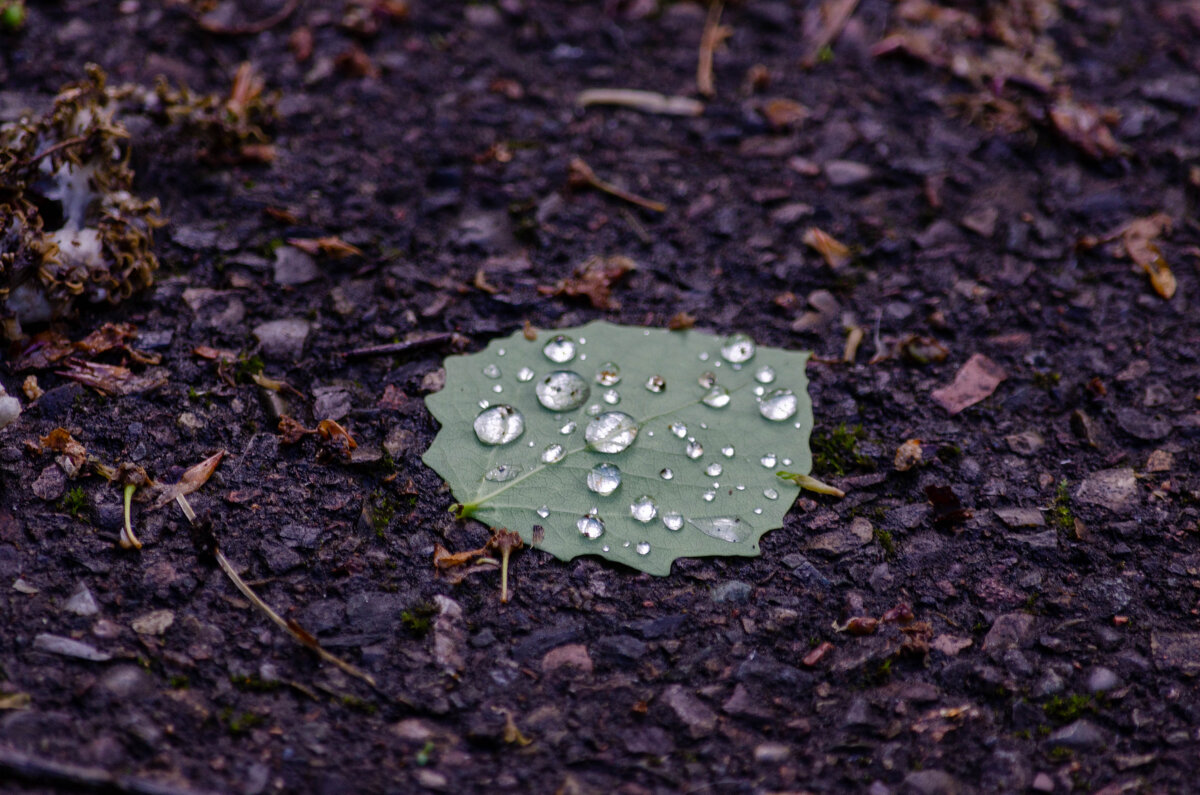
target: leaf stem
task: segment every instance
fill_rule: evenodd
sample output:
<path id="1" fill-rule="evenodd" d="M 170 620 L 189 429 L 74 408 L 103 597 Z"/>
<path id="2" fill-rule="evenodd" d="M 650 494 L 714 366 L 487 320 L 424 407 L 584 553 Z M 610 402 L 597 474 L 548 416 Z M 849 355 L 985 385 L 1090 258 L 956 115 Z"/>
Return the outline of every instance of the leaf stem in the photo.
<path id="1" fill-rule="evenodd" d="M 775 473 L 780 478 L 794 483 L 804 489 L 818 493 L 837 497 L 841 498 L 845 496 L 845 492 L 833 486 L 824 483 L 806 474 L 794 473 L 783 471 Z"/>

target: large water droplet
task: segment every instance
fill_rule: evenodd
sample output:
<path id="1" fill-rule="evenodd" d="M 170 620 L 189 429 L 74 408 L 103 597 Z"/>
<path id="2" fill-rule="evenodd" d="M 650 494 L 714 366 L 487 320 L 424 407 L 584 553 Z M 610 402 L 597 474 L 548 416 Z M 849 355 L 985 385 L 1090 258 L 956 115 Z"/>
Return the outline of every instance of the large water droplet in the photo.
<path id="1" fill-rule="evenodd" d="M 649 391 L 655 393 L 662 393 L 666 388 L 666 380 L 660 375 L 653 375 L 645 382 L 645 388 Z"/>
<path id="2" fill-rule="evenodd" d="M 750 536 L 752 529 L 737 517 L 704 517 L 687 520 L 689 524 L 709 536 L 732 543 L 740 543 Z"/>
<path id="3" fill-rule="evenodd" d="M 770 500 L 777 500 L 779 495 L 776 489 L 772 488 L 766 488 L 763 493 L 764 497 Z"/>
<path id="4" fill-rule="evenodd" d="M 722 474 L 723 468 L 721 464 L 716 462 L 713 462 L 706 467 L 705 472 L 708 476 L 716 477 Z"/>
<path id="5" fill-rule="evenodd" d="M 717 376 L 710 371 L 702 373 L 697 382 L 703 387 L 707 389 L 713 387 L 717 382 Z"/>
<path id="6" fill-rule="evenodd" d="M 572 419 L 566 423 L 560 428 L 560 434 L 564 435 L 568 435 L 574 432 L 577 428 L 577 424 Z"/>
<path id="7" fill-rule="evenodd" d="M 694 439 L 690 439 L 685 448 L 685 454 L 692 459 L 698 459 L 703 455 L 704 451 L 703 446 L 697 441 Z"/>
<path id="8" fill-rule="evenodd" d="M 609 463 L 602 463 L 592 467 L 586 478 L 587 487 L 593 492 L 605 497 L 611 494 L 621 485 L 622 473 L 618 467 Z"/>
<path id="9" fill-rule="evenodd" d="M 478 438 L 482 443 L 490 445 L 500 445 L 509 443 L 520 437 L 524 430 L 524 418 L 520 411 L 509 405 L 498 405 L 486 409 L 479 414 L 474 421 L 474 430 Z"/>
<path id="10" fill-rule="evenodd" d="M 790 418 L 797 412 L 798 402 L 796 395 L 790 390 L 786 389 L 777 389 L 764 396 L 759 406 L 760 413 L 768 420 L 777 421 L 784 421 Z"/>
<path id="11" fill-rule="evenodd" d="M 617 405 L 620 401 L 620 393 L 615 389 L 608 389 L 602 395 L 604 402 L 610 405 Z"/>
<path id="12" fill-rule="evenodd" d="M 777 458 L 775 453 L 770 452 L 763 455 L 760 459 L 760 463 L 763 467 L 772 468 L 776 466 Z"/>
<path id="13" fill-rule="evenodd" d="M 571 360 L 575 357 L 577 348 L 575 343 L 570 337 L 563 335 L 557 335 L 550 340 L 543 348 L 543 352 L 546 357 L 552 361 L 558 363 L 565 363 Z"/>
<path id="14" fill-rule="evenodd" d="M 728 405 L 732 401 L 728 388 L 718 384 L 711 387 L 707 394 L 702 398 L 702 402 L 706 405 L 713 408 L 722 408 Z"/>
<path id="15" fill-rule="evenodd" d="M 596 382 L 603 386 L 614 386 L 620 382 L 620 369 L 618 365 L 612 362 L 604 362 L 598 369 L 595 376 Z"/>
<path id="16" fill-rule="evenodd" d="M 776 374 L 773 368 L 768 365 L 764 365 L 755 372 L 755 379 L 761 384 L 769 384 L 775 381 Z"/>
<path id="17" fill-rule="evenodd" d="M 684 438 L 687 434 L 687 426 L 679 422 L 674 422 L 669 426 L 669 430 L 676 436 L 679 438 Z"/>
<path id="18" fill-rule="evenodd" d="M 622 452 L 632 444 L 638 433 L 637 422 L 630 416 L 622 412 L 606 412 L 591 420 L 585 430 L 585 438 L 590 447 L 597 452 L 611 454 Z"/>
<path id="19" fill-rule="evenodd" d="M 668 530 L 675 531 L 682 529 L 684 522 L 683 516 L 677 512 L 668 512 L 662 516 L 662 521 Z"/>
<path id="20" fill-rule="evenodd" d="M 732 363 L 744 363 L 754 357 L 756 350 L 755 343 L 751 337 L 743 333 L 737 333 L 727 337 L 721 348 L 721 354 L 724 359 Z"/>
<path id="21" fill-rule="evenodd" d="M 494 482 L 504 482 L 510 480 L 518 475 L 523 469 L 519 466 L 505 464 L 501 464 L 492 468 L 485 473 L 485 479 Z"/>
<path id="22" fill-rule="evenodd" d="M 500 378 L 502 374 L 500 368 L 496 364 L 492 363 L 485 366 L 482 371 L 485 376 L 492 379 Z"/>
<path id="23" fill-rule="evenodd" d="M 565 452 L 563 445 L 555 443 L 547 446 L 541 455 L 541 462 L 548 464 L 556 463 L 564 458 Z"/>
<path id="24" fill-rule="evenodd" d="M 638 554 L 643 556 L 648 555 L 651 550 L 651 546 L 647 541 L 643 541 L 636 544 L 635 550 Z"/>
<path id="25" fill-rule="evenodd" d="M 549 516 L 550 512 L 548 505 L 543 505 L 538 508 L 536 512 L 538 516 L 544 519 Z"/>
<path id="26" fill-rule="evenodd" d="M 517 373 L 517 380 L 521 382 L 527 382 L 532 380 L 536 374 L 530 367 L 522 367 Z"/>
<path id="27" fill-rule="evenodd" d="M 732 458 L 735 454 L 735 449 L 732 445 L 728 445 L 721 448 L 722 455 L 727 458 Z"/>
<path id="28" fill-rule="evenodd" d="M 632 517 L 636 520 L 643 523 L 647 523 L 651 521 L 657 516 L 658 508 L 656 501 L 648 495 L 643 495 L 630 505 L 630 512 Z"/>
<path id="29" fill-rule="evenodd" d="M 601 537 L 605 530 L 605 526 L 602 520 L 594 513 L 590 512 L 579 519 L 576 524 L 580 534 L 590 540 L 595 540 Z"/>
<path id="30" fill-rule="evenodd" d="M 716 496 L 716 492 L 713 490 L 708 490 L 703 493 L 703 499 L 707 502 L 712 502 Z"/>
<path id="31" fill-rule="evenodd" d="M 549 373 L 535 387 L 536 396 L 541 405 L 553 411 L 566 411 L 575 409 L 582 405 L 590 395 L 590 387 L 582 376 L 572 371 L 560 370 Z"/>
<path id="32" fill-rule="evenodd" d="M 660 477 L 664 480 L 669 480 L 673 479 L 674 475 L 673 471 L 669 468 L 663 468 L 660 472 Z"/>

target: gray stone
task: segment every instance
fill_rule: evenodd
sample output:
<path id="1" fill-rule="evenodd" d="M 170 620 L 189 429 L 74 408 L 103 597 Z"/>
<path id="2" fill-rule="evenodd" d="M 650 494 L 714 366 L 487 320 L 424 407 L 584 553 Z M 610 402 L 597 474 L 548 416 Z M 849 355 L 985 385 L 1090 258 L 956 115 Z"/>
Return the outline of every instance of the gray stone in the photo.
<path id="1" fill-rule="evenodd" d="M 747 602 L 752 592 L 752 586 L 748 583 L 737 580 L 733 580 L 721 584 L 712 589 L 711 596 L 712 600 L 717 603 L 733 603 L 738 604 Z"/>
<path id="2" fill-rule="evenodd" d="M 1092 723 L 1084 719 L 1080 719 L 1057 730 L 1050 735 L 1049 742 L 1051 746 L 1083 751 L 1083 750 L 1100 749 L 1106 746 L 1106 739 L 1102 731 Z"/>
<path id="3" fill-rule="evenodd" d="M 305 252 L 293 246 L 284 245 L 279 247 L 275 250 L 274 273 L 274 280 L 276 284 L 287 286 L 293 286 L 305 284 L 319 278 L 321 273 L 314 258 Z"/>
<path id="4" fill-rule="evenodd" d="M 154 691 L 153 678 L 138 666 L 130 664 L 119 664 L 109 669 L 100 677 L 95 686 L 95 695 L 103 700 L 118 704 L 141 699 Z"/>
<path id="5" fill-rule="evenodd" d="M 936 769 L 928 769 L 909 773 L 905 778 L 903 784 L 903 791 L 915 795 L 959 795 L 964 791 L 960 782 L 950 774 L 945 771 Z"/>
<path id="6" fill-rule="evenodd" d="M 296 524 L 290 524 L 282 527 L 279 533 L 280 539 L 289 546 L 294 548 L 313 549 L 318 545 L 321 535 L 321 527 Z"/>
<path id="7" fill-rule="evenodd" d="M 762 764 L 781 764 L 787 761 L 791 755 L 791 747 L 782 743 L 767 742 L 757 745 L 754 749 L 753 754 L 755 762 Z"/>
<path id="8" fill-rule="evenodd" d="M 638 727 L 622 733 L 622 738 L 626 751 L 632 754 L 642 754 L 656 756 L 667 756 L 675 750 L 675 744 L 670 735 L 662 728 L 655 726 Z"/>
<path id="9" fill-rule="evenodd" d="M 1044 440 L 1042 436 L 1034 431 L 1027 431 L 1017 434 L 1013 434 L 1005 437 L 1005 440 L 1012 452 L 1024 456 L 1031 456 L 1040 450 L 1044 445 Z"/>
<path id="10" fill-rule="evenodd" d="M 996 618 L 984 640 L 983 649 L 992 653 L 1002 652 L 1007 650 L 1026 646 L 1032 638 L 1035 617 L 1026 613 L 1007 613 Z"/>
<path id="11" fill-rule="evenodd" d="M 21 408 L 19 400 L 15 397 L 9 396 L 3 386 L 4 385 L 0 385 L 0 429 L 10 424 L 18 418 L 21 412 Z"/>
<path id="12" fill-rule="evenodd" d="M 86 617 L 93 616 L 99 613 L 99 608 L 91 591 L 87 588 L 86 584 L 81 582 L 64 605 L 64 610 L 75 615 Z"/>
<path id="13" fill-rule="evenodd" d="M 94 662 L 105 662 L 112 658 L 111 654 L 99 650 L 88 644 L 65 637 L 43 633 L 34 637 L 33 648 L 39 651 Z"/>
<path id="14" fill-rule="evenodd" d="M 1169 421 L 1148 415 L 1136 409 L 1127 407 L 1116 410 L 1115 415 L 1118 426 L 1129 435 L 1141 440 L 1150 441 L 1156 441 L 1166 438 L 1172 432 L 1172 426 Z"/>
<path id="15" fill-rule="evenodd" d="M 1134 472 L 1131 468 L 1115 468 L 1095 472 L 1084 479 L 1076 490 L 1074 496 L 1080 503 L 1102 507 L 1115 513 L 1121 513 L 1131 508 L 1137 498 L 1137 485 Z"/>
<path id="16" fill-rule="evenodd" d="M 348 390 L 341 386 L 325 386 L 312 389 L 314 399 L 313 414 L 314 418 L 321 419 L 341 420 L 349 414 L 352 407 L 352 399 Z"/>
<path id="17" fill-rule="evenodd" d="M 1059 694 L 1063 692 L 1065 688 L 1065 683 L 1061 676 L 1056 672 L 1048 669 L 1044 671 L 1040 678 L 1036 681 L 1031 690 L 1031 695 L 1036 698 L 1040 698 Z"/>
<path id="18" fill-rule="evenodd" d="M 65 491 L 66 485 L 66 474 L 56 465 L 52 464 L 45 467 L 37 479 L 31 484 L 30 489 L 36 496 L 45 501 L 53 501 L 61 498 Z"/>
<path id="19" fill-rule="evenodd" d="M 1045 526 L 1044 517 L 1038 509 L 1028 508 L 1005 508 L 994 510 L 995 515 L 1007 526 L 1011 528 L 1028 528 Z"/>
<path id="20" fill-rule="evenodd" d="M 1160 670 L 1173 669 L 1192 675 L 1200 673 L 1200 632 L 1152 632 L 1151 637 L 1151 654 L 1155 664 Z"/>
<path id="21" fill-rule="evenodd" d="M 415 447 L 418 439 L 414 433 L 400 426 L 396 426 L 389 430 L 382 444 L 384 450 L 394 459 L 399 459 Z"/>
<path id="22" fill-rule="evenodd" d="M 824 169 L 825 175 L 831 185 L 835 187 L 846 187 L 856 185 L 869 180 L 872 175 L 872 170 L 868 165 L 854 161 L 840 160 L 832 160 L 825 164 Z"/>
<path id="23" fill-rule="evenodd" d="M 709 735 L 715 730 L 718 718 L 717 714 L 692 693 L 679 684 L 667 686 L 660 697 L 661 702 L 671 709 L 676 718 L 684 724 L 693 738 L 699 738 Z"/>
<path id="24" fill-rule="evenodd" d="M 435 659 L 447 674 L 456 674 L 462 670 L 465 665 L 466 625 L 462 609 L 459 603 L 441 594 L 433 596 L 433 600 L 439 611 L 433 622 L 433 642 Z"/>
<path id="25" fill-rule="evenodd" d="M 1120 680 L 1116 673 L 1110 669 L 1103 667 L 1097 666 L 1090 671 L 1087 678 L 1087 689 L 1093 693 L 1101 693 L 1113 690 L 1120 686 Z"/>
<path id="26" fill-rule="evenodd" d="M 873 529 L 871 523 L 865 518 L 860 516 L 853 519 L 847 527 L 823 533 L 812 538 L 807 542 L 806 549 L 823 552 L 835 556 L 843 555 L 870 543 L 873 537 Z"/>
<path id="27" fill-rule="evenodd" d="M 260 324 L 253 330 L 253 334 L 260 344 L 262 352 L 268 356 L 274 358 L 295 360 L 301 358 L 311 327 L 307 321 L 300 319 L 281 319 Z"/>
<path id="28" fill-rule="evenodd" d="M 744 685 L 739 683 L 735 687 L 733 693 L 721 706 L 722 711 L 731 716 L 749 718 L 760 720 L 773 720 L 775 716 L 769 704 L 762 699 L 752 696 Z"/>
<path id="29" fill-rule="evenodd" d="M 284 544 L 272 541 L 262 541 L 259 550 L 271 574 L 281 574 L 299 566 L 303 563 L 302 557 L 296 552 Z"/>

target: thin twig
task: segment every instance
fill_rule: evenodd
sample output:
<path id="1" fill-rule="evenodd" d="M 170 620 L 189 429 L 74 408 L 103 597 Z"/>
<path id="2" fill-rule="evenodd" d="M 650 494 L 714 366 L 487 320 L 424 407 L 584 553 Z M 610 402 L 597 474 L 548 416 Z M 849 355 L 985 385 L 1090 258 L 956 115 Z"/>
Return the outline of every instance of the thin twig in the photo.
<path id="1" fill-rule="evenodd" d="M 715 48 L 728 35 L 728 30 L 720 25 L 720 20 L 723 10 L 724 0 L 714 0 L 710 4 L 706 21 L 700 43 L 697 70 L 697 88 L 699 93 L 707 97 L 712 97 L 715 93 L 713 73 L 714 55 Z"/>
<path id="2" fill-rule="evenodd" d="M 203 795 L 204 791 L 157 782 L 146 778 L 111 773 L 101 768 L 84 766 L 42 758 L 8 747 L 0 746 L 0 780 L 9 781 L 19 779 L 36 786 L 63 785 L 74 788 L 139 795 Z"/>
<path id="3" fill-rule="evenodd" d="M 572 187 L 591 187 L 628 202 L 652 211 L 662 213 L 668 208 L 663 203 L 645 198 L 625 190 L 598 177 L 588 164 L 580 157 L 573 157 L 569 165 L 568 182 Z"/>
<path id="4" fill-rule="evenodd" d="M 77 136 L 79 137 L 68 138 L 53 145 L 33 156 L 21 165 L 27 167 L 52 154 L 63 149 L 86 142 L 89 138 L 86 136 Z"/>
<path id="5" fill-rule="evenodd" d="M 364 358 L 378 356 L 402 354 L 439 346 L 452 342 L 455 336 L 451 333 L 440 333 L 425 338 L 395 343 L 389 343 L 358 348 L 338 354 L 344 358 Z"/>
<path id="6" fill-rule="evenodd" d="M 276 13 L 257 22 L 239 26 L 226 26 L 216 22 L 207 21 L 201 17 L 196 17 L 196 23 L 203 29 L 208 32 L 220 35 L 251 35 L 263 32 L 283 22 L 295 11 L 299 4 L 299 0 L 287 0 L 283 7 Z"/>
<path id="7" fill-rule="evenodd" d="M 800 64 L 805 68 L 810 68 L 815 65 L 823 49 L 833 44 L 840 35 L 858 5 L 859 0 L 833 0 L 824 4 L 813 13 L 821 14 L 824 18 L 824 24 L 809 43 L 808 51 L 802 59 Z"/>

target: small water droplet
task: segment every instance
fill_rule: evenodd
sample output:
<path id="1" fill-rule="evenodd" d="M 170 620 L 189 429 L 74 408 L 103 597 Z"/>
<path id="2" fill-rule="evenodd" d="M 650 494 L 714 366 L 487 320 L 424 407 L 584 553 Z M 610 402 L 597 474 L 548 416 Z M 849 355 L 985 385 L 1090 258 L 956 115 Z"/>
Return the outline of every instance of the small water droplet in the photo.
<path id="1" fill-rule="evenodd" d="M 583 337 L 581 337 L 579 341 L 579 345 L 583 345 L 587 344 L 587 338 Z"/>
<path id="2" fill-rule="evenodd" d="M 543 505 L 538 508 L 536 512 L 538 516 L 544 519 L 549 516 L 550 512 L 548 505 Z"/>
<path id="3" fill-rule="evenodd" d="M 689 524 L 709 536 L 732 543 L 739 543 L 748 538 L 753 529 L 736 517 L 728 516 L 726 517 L 704 517 L 687 520 Z"/>
<path id="4" fill-rule="evenodd" d="M 487 471 L 484 479 L 495 482 L 504 482 L 510 480 L 518 475 L 522 471 L 522 467 L 506 464 L 500 464 Z"/>
<path id="5" fill-rule="evenodd" d="M 666 388 L 666 380 L 660 375 L 652 375 L 645 383 L 645 388 L 652 393 L 662 393 Z"/>
<path id="6" fill-rule="evenodd" d="M 523 382 L 531 381 L 535 377 L 535 373 L 530 367 L 522 367 L 517 374 L 518 381 Z"/>
<path id="7" fill-rule="evenodd" d="M 773 421 L 784 421 L 791 418 L 796 412 L 798 408 L 798 401 L 796 396 L 790 389 L 777 389 L 764 396 L 759 406 L 760 413 L 767 419 Z"/>
<path id="8" fill-rule="evenodd" d="M 492 379 L 500 378 L 502 374 L 501 369 L 496 364 L 492 363 L 485 366 L 482 371 L 485 376 Z"/>
<path id="9" fill-rule="evenodd" d="M 721 448 L 722 455 L 727 458 L 732 458 L 735 454 L 735 449 L 732 445 L 728 445 Z"/>
<path id="10" fill-rule="evenodd" d="M 705 472 L 709 477 L 716 477 L 722 474 L 723 468 L 721 464 L 716 462 L 713 462 L 706 467 Z"/>
<path id="11" fill-rule="evenodd" d="M 492 386 L 492 391 L 495 393 L 503 393 L 503 386 L 500 384 L 496 384 Z"/>
<path id="12" fill-rule="evenodd" d="M 589 416 L 596 416 L 603 412 L 604 408 L 602 405 L 597 403 L 598 404 L 591 404 L 585 409 L 585 413 Z"/>
<path id="13" fill-rule="evenodd" d="M 580 361 L 586 361 L 588 357 L 589 356 L 585 353 L 581 353 L 579 356 Z"/>
<path id="14" fill-rule="evenodd" d="M 560 428 L 560 434 L 564 435 L 568 435 L 574 432 L 577 428 L 577 424 L 572 419 L 566 423 Z"/>
<path id="15" fill-rule="evenodd" d="M 669 430 L 678 438 L 684 438 L 687 434 L 687 426 L 679 422 L 674 422 L 669 426 Z"/>
<path id="16" fill-rule="evenodd" d="M 793 464 L 792 459 L 784 457 L 781 462 L 783 466 L 789 466 Z"/>
<path id="17" fill-rule="evenodd" d="M 556 463 L 564 458 L 565 452 L 563 445 L 555 443 L 547 446 L 541 455 L 541 462 L 548 464 Z"/>
<path id="18" fill-rule="evenodd" d="M 735 488 L 736 488 L 737 491 L 745 491 L 747 487 L 743 484 L 737 484 Z"/>
<path id="19" fill-rule="evenodd" d="M 527 443 L 529 448 L 533 448 L 535 445 L 535 441 L 531 440 Z"/>
<path id="20" fill-rule="evenodd" d="M 748 361 L 755 356 L 756 348 L 753 338 L 743 333 L 736 333 L 726 338 L 721 348 L 721 354 L 724 359 L 732 363 L 742 363 Z"/>
<path id="21" fill-rule="evenodd" d="M 605 526 L 602 520 L 594 513 L 589 513 L 577 520 L 576 525 L 581 535 L 590 540 L 595 540 L 601 537 L 605 531 Z"/>
<path id="22" fill-rule="evenodd" d="M 602 546 L 602 551 L 605 553 L 610 553 L 610 548 L 608 544 Z"/>
<path id="23" fill-rule="evenodd" d="M 497 355 L 502 357 L 506 355 L 506 349 L 504 348 L 500 348 L 498 349 L 497 350 Z"/>
<path id="24" fill-rule="evenodd" d="M 703 455 L 704 450 L 702 445 L 694 439 L 690 439 L 685 448 L 685 454 L 693 460 L 698 459 Z"/>
<path id="25" fill-rule="evenodd" d="M 479 414 L 474 421 L 473 426 L 477 437 L 482 443 L 490 445 L 500 445 L 509 443 L 520 437 L 524 430 L 524 417 L 520 411 L 509 405 L 499 405 L 486 409 Z"/>
<path id="26" fill-rule="evenodd" d="M 603 400 L 610 405 L 617 405 L 620 401 L 620 393 L 615 389 L 608 389 L 603 394 Z"/>
<path id="27" fill-rule="evenodd" d="M 798 429 L 802 429 L 803 423 L 798 421 L 798 422 L 794 423 L 794 428 Z"/>
<path id="28" fill-rule="evenodd" d="M 652 438 L 653 436 L 654 438 L 655 433 L 653 430 L 647 430 L 647 436 Z"/>
<path id="29" fill-rule="evenodd" d="M 730 403 L 731 397 L 728 388 L 718 384 L 712 387 L 706 395 L 702 398 L 702 402 L 706 405 L 713 408 L 723 408 Z"/>
<path id="30" fill-rule="evenodd" d="M 677 512 L 668 512 L 662 516 L 662 521 L 668 530 L 674 531 L 678 531 L 682 529 L 684 522 L 683 516 Z"/>
<path id="31" fill-rule="evenodd" d="M 770 452 L 763 455 L 760 459 L 760 463 L 763 467 L 770 468 L 776 467 L 777 459 L 776 454 Z"/>
<path id="32" fill-rule="evenodd" d="M 575 357 L 577 348 L 575 343 L 570 337 L 563 335 L 557 335 L 550 340 L 543 348 L 543 352 L 546 357 L 552 361 L 558 363 L 566 363 Z"/>
<path id="33" fill-rule="evenodd" d="M 558 370 L 550 373 L 541 379 L 535 388 L 537 399 L 542 406 L 553 411 L 567 411 L 575 409 L 582 405 L 590 395 L 590 387 L 582 376 L 572 371 Z"/>
<path id="34" fill-rule="evenodd" d="M 764 497 L 770 500 L 774 500 L 778 499 L 779 493 L 773 488 L 766 488 L 763 493 Z"/>
<path id="35" fill-rule="evenodd" d="M 776 374 L 773 368 L 768 365 L 764 365 L 755 372 L 755 379 L 761 384 L 769 384 L 775 381 Z"/>
<path id="36" fill-rule="evenodd" d="M 649 554 L 651 547 L 649 543 L 645 541 L 642 541 L 637 544 L 635 548 L 637 554 L 644 556 Z"/>
<path id="37" fill-rule="evenodd" d="M 492 404 L 486 399 L 482 399 L 477 403 L 481 409 L 486 409 Z"/>
<path id="38" fill-rule="evenodd" d="M 717 382 L 716 374 L 710 371 L 703 372 L 698 379 L 699 384 L 706 389 L 713 387 Z"/>
<path id="39" fill-rule="evenodd" d="M 755 396 L 761 398 L 765 394 L 766 390 L 764 386 L 760 385 L 756 385 L 752 391 Z"/>
<path id="40" fill-rule="evenodd" d="M 622 473 L 618 467 L 610 463 L 602 463 L 592 467 L 586 478 L 586 483 L 589 490 L 602 496 L 609 496 L 621 485 Z"/>
<path id="41" fill-rule="evenodd" d="M 758 507 L 753 510 L 754 514 L 761 515 L 763 512 L 763 508 L 759 507 Z"/>
<path id="42" fill-rule="evenodd" d="M 669 468 L 665 468 L 660 471 L 660 477 L 664 480 L 671 480 L 674 476 L 673 471 Z"/>
<path id="43" fill-rule="evenodd" d="M 596 373 L 595 378 L 596 382 L 603 386 L 615 386 L 621 379 L 619 366 L 615 363 L 611 362 L 606 362 L 601 364 Z"/>
<path id="44" fill-rule="evenodd" d="M 637 422 L 628 414 L 613 411 L 601 414 L 589 422 L 585 430 L 585 438 L 590 448 L 600 453 L 611 454 L 622 452 L 634 442 L 638 433 Z"/>
<path id="45" fill-rule="evenodd" d="M 711 355 L 706 351 L 699 353 L 698 357 L 700 361 L 708 361 Z"/>
<path id="46" fill-rule="evenodd" d="M 712 502 L 716 496 L 716 492 L 712 490 L 708 490 L 703 493 L 703 499 L 707 502 Z"/>
<path id="47" fill-rule="evenodd" d="M 648 495 L 643 495 L 630 505 L 630 512 L 632 517 L 636 520 L 643 523 L 647 523 L 651 521 L 657 516 L 658 508 L 656 501 Z"/>

